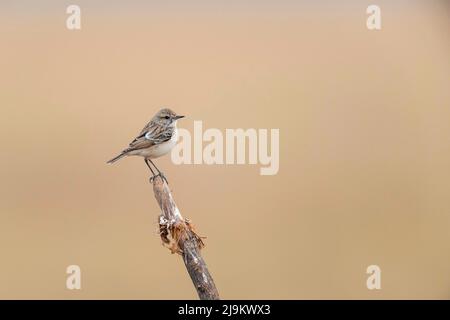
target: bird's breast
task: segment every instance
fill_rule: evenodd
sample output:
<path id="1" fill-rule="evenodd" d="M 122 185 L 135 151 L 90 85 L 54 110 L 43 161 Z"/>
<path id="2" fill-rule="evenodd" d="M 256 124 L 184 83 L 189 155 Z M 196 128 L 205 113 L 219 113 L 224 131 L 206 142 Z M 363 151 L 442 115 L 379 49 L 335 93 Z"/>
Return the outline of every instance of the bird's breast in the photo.
<path id="1" fill-rule="evenodd" d="M 149 153 L 149 158 L 155 158 L 160 157 L 170 152 L 173 147 L 177 144 L 178 138 L 178 130 L 174 130 L 173 134 L 170 140 L 167 141 L 160 144 L 155 145 L 150 148 L 151 149 Z"/>

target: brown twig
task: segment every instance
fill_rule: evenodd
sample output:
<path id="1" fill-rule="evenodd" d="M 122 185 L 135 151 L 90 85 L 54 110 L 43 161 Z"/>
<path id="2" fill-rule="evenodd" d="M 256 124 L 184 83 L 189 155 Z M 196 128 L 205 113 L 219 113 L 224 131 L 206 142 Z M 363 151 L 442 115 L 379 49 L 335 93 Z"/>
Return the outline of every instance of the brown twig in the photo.
<path id="1" fill-rule="evenodd" d="M 153 188 L 156 199 L 162 211 L 159 217 L 159 223 L 160 235 L 163 242 L 172 252 L 182 255 L 184 263 L 201 300 L 219 300 L 219 295 L 213 280 L 209 272 L 205 262 L 201 256 L 200 250 L 204 245 L 201 237 L 196 234 L 190 221 L 183 218 L 174 201 L 167 183 L 160 176 L 153 178 Z"/>

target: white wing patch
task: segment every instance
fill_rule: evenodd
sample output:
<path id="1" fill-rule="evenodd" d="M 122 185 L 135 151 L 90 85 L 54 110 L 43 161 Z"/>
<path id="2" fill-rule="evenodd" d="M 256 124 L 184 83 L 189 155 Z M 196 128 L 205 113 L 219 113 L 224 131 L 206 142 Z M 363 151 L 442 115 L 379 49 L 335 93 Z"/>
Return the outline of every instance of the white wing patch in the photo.
<path id="1" fill-rule="evenodd" d="M 152 133 L 154 133 L 150 131 L 145 134 L 145 139 L 153 141 L 154 139 L 152 137 Z"/>

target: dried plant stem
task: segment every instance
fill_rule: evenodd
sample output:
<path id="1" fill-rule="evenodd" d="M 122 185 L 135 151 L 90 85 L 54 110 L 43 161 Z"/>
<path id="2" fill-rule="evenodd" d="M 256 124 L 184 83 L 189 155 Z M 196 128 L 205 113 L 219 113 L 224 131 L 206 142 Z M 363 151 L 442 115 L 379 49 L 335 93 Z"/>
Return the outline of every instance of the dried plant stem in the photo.
<path id="1" fill-rule="evenodd" d="M 204 245 L 202 239 L 195 232 L 192 225 L 188 220 L 183 218 L 174 201 L 167 183 L 158 175 L 153 181 L 153 188 L 155 197 L 162 211 L 159 220 L 160 235 L 163 242 L 172 252 L 180 254 L 183 258 L 184 263 L 201 300 L 219 300 L 219 295 L 213 280 L 209 272 L 205 262 L 201 256 L 200 251 Z"/>

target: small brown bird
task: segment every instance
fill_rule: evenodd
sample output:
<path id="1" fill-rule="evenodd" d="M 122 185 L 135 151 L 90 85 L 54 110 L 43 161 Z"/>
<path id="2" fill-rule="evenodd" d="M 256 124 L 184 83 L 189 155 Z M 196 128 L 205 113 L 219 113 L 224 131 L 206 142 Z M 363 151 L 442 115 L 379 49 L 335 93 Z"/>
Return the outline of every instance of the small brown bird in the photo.
<path id="1" fill-rule="evenodd" d="M 130 143 L 128 147 L 115 157 L 106 163 L 113 163 L 125 156 L 134 155 L 143 157 L 146 164 L 152 173 L 152 179 L 157 176 L 161 176 L 164 180 L 165 178 L 162 173 L 156 166 L 151 159 L 157 158 L 166 154 L 176 145 L 178 138 L 177 120 L 184 117 L 179 115 L 167 108 L 164 108 L 159 111 L 141 131 L 139 135 Z M 156 176 L 150 164 L 152 164 L 158 173 Z"/>

